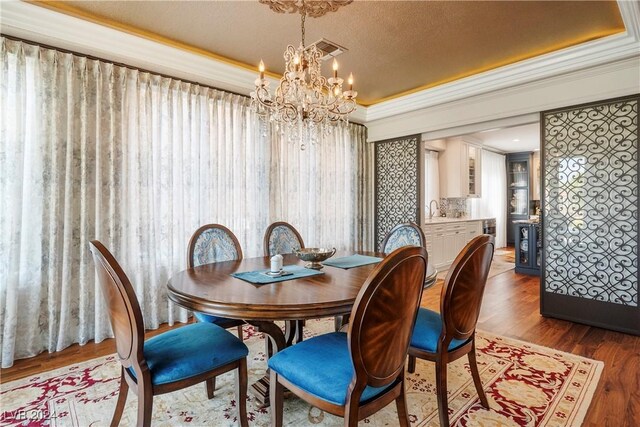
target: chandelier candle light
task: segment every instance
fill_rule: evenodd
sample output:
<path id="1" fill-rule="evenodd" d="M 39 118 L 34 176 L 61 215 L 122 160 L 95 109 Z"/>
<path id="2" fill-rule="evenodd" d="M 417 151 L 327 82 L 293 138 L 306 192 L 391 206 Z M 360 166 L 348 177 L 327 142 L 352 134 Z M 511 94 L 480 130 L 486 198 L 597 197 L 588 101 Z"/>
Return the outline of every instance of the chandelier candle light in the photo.
<path id="1" fill-rule="evenodd" d="M 315 143 L 320 135 L 328 135 L 336 125 L 347 125 L 349 114 L 356 109 L 356 100 L 357 92 L 353 90 L 353 74 L 349 75 L 348 81 L 349 89 L 343 91 L 343 79 L 338 76 L 338 64 L 334 57 L 332 67 L 334 76 L 328 79 L 321 75 L 321 61 L 324 53 L 314 45 L 305 47 L 305 20 L 307 15 L 314 17 L 322 16 L 329 11 L 335 11 L 339 6 L 350 3 L 351 0 L 328 1 L 282 0 L 258 0 L 269 5 L 273 11 L 281 12 L 299 12 L 301 16 L 301 42 L 298 48 L 288 45 L 284 53 L 286 67 L 273 96 L 269 90 L 269 82 L 264 78 L 265 65 L 261 59 L 259 66 L 259 76 L 255 81 L 255 91 L 251 93 L 253 108 L 262 118 L 275 125 L 276 130 L 288 135 L 290 141 L 300 141 L 300 148 L 304 151 L 307 142 Z"/>

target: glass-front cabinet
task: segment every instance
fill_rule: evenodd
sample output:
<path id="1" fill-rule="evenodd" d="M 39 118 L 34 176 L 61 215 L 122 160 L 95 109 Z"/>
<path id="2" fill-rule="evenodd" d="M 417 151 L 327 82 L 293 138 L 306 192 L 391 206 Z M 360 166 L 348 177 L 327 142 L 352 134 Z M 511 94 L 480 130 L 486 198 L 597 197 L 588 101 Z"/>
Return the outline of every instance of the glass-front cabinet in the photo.
<path id="1" fill-rule="evenodd" d="M 481 179 L 482 157 L 482 148 L 479 140 L 466 136 L 465 137 L 451 138 L 447 140 L 445 149 L 439 153 L 439 171 L 440 197 L 447 198 L 456 198 L 481 197 Z"/>
<path id="2" fill-rule="evenodd" d="M 529 265 L 530 261 L 529 252 L 529 226 L 517 226 L 518 234 L 517 238 L 518 242 L 517 249 L 517 254 L 516 258 L 519 265 Z"/>
<path id="3" fill-rule="evenodd" d="M 528 198 L 527 189 L 515 188 L 509 188 L 508 192 L 510 197 L 508 198 L 509 202 L 509 213 L 511 216 L 522 215 L 528 216 Z"/>
<path id="4" fill-rule="evenodd" d="M 541 257 L 541 249 L 542 237 L 540 233 L 541 228 L 539 223 L 524 222 L 515 224 L 516 237 L 515 244 L 515 269 L 517 273 L 536 275 L 540 275 Z"/>
<path id="5" fill-rule="evenodd" d="M 512 221 L 525 220 L 529 220 L 531 158 L 531 153 L 515 153 L 507 155 L 507 244 L 514 244 L 516 239 L 515 228 Z"/>
<path id="6" fill-rule="evenodd" d="M 481 193 L 480 188 L 480 177 L 479 173 L 480 167 L 481 155 L 479 147 L 471 144 L 466 144 L 467 165 L 468 185 L 468 197 L 480 197 Z"/>

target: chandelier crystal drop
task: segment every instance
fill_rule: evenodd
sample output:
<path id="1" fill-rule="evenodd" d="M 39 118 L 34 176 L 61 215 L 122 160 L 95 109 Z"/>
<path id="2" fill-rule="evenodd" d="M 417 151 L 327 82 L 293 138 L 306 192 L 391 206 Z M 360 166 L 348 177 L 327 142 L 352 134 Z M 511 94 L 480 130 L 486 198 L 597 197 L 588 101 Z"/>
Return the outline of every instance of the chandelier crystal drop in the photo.
<path id="1" fill-rule="evenodd" d="M 251 93 L 252 107 L 263 120 L 263 126 L 272 125 L 292 142 L 300 142 L 300 148 L 304 150 L 307 143 L 315 143 L 320 136 L 330 134 L 336 125 L 347 125 L 350 114 L 356 109 L 356 100 L 357 92 L 353 90 L 353 76 L 350 75 L 347 82 L 349 88 L 343 87 L 344 80 L 338 76 L 338 64 L 334 57 L 332 66 L 334 75 L 327 79 L 321 73 L 321 64 L 323 53 L 314 45 L 305 47 L 305 16 L 323 16 L 313 11 L 313 3 L 302 1 L 293 11 L 301 13 L 301 42 L 298 48 L 288 45 L 284 53 L 286 68 L 272 96 L 269 87 L 269 81 L 264 77 L 265 68 L 264 63 L 260 61 L 259 76 L 255 81 L 255 91 Z M 323 14 L 334 9 L 325 9 Z"/>

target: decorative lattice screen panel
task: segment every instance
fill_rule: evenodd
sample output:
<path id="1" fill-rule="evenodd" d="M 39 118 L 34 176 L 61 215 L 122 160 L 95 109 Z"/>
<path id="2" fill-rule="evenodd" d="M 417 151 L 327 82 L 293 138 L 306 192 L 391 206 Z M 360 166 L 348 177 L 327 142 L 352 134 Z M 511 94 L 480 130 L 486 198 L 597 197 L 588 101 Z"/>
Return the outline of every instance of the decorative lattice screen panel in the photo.
<path id="1" fill-rule="evenodd" d="M 420 161 L 418 153 L 419 149 L 420 135 L 418 135 L 375 143 L 375 223 L 376 249 L 379 247 L 387 232 L 391 230 L 396 224 L 411 222 L 419 223 L 419 174 Z"/>
<path id="2" fill-rule="evenodd" d="M 638 308 L 638 124 L 638 97 L 635 96 L 542 113 L 543 163 L 543 244 L 544 250 L 542 308 L 543 313 L 613 328 L 632 331 L 634 327 L 640 332 L 640 312 Z"/>

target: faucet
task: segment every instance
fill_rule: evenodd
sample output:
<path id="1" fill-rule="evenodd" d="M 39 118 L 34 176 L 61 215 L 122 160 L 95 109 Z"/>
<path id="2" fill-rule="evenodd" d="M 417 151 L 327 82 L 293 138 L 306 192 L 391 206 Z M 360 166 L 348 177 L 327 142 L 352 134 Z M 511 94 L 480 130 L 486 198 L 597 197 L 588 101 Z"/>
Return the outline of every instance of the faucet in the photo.
<path id="1" fill-rule="evenodd" d="M 440 210 L 437 200 L 434 199 L 433 201 L 432 199 L 429 205 L 429 219 L 432 219 L 434 215 L 434 213 Z M 435 201 L 436 207 L 436 211 L 432 211 L 432 205 Z"/>

